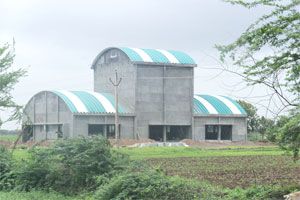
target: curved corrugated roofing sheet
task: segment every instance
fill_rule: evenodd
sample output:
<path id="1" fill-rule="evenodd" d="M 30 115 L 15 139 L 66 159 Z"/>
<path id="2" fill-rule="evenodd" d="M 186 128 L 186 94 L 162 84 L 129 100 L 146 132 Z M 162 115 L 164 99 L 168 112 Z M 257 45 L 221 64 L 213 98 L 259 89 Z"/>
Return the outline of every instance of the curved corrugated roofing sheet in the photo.
<path id="1" fill-rule="evenodd" d="M 247 115 L 247 114 L 243 108 L 234 100 L 228 97 L 216 95 L 199 95 L 195 94 L 193 99 L 194 103 L 194 114 L 201 114 L 208 115 L 212 114 L 219 115 Z"/>
<path id="2" fill-rule="evenodd" d="M 179 51 L 172 50 L 154 49 L 133 48 L 129 47 L 111 47 L 104 50 L 97 56 L 92 65 L 92 69 L 95 64 L 99 57 L 100 58 L 102 54 L 108 50 L 113 49 L 118 49 L 125 53 L 132 62 L 156 63 L 169 64 L 175 64 L 192 65 L 196 65 L 195 61 L 187 54 L 183 52 Z"/>
<path id="3" fill-rule="evenodd" d="M 116 110 L 115 107 L 114 97 L 110 94 L 106 93 L 100 93 L 88 91 L 72 91 L 60 90 L 57 90 L 53 91 L 49 91 L 54 93 L 60 97 L 66 104 L 72 113 L 115 113 Z M 129 111 L 128 110 L 124 108 L 125 107 L 119 104 L 118 109 L 119 113 L 126 113 Z"/>

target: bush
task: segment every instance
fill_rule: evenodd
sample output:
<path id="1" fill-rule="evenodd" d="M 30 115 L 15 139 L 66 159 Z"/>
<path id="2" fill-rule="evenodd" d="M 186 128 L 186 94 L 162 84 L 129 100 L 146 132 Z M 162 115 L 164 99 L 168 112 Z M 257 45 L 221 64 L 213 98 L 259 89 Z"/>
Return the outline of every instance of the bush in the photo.
<path id="1" fill-rule="evenodd" d="M 228 191 L 228 195 L 227 195 L 222 199 L 235 200 L 266 200 L 279 199 L 283 199 L 283 196 L 292 192 L 296 191 L 300 189 L 299 186 L 288 186 L 284 187 L 278 186 L 256 186 L 245 189 L 242 189 L 238 188 L 231 190 Z"/>
<path id="2" fill-rule="evenodd" d="M 120 175 L 113 178 L 105 185 L 101 186 L 95 194 L 95 199 L 107 200 L 112 199 L 175 199 L 179 200 L 198 199 L 200 198 L 200 191 L 195 184 L 193 184 L 190 182 L 177 178 L 168 177 L 157 171 L 143 171 L 141 172 L 134 172 Z"/>
<path id="3" fill-rule="evenodd" d="M 10 152 L 3 146 L 0 146 L 0 190 L 8 190 L 13 188 L 14 186 L 14 175 L 12 171 L 13 163 L 12 156 Z"/>
<path id="4" fill-rule="evenodd" d="M 17 180 L 18 188 L 22 190 L 28 191 L 32 189 L 41 189 L 52 190 L 67 194 L 75 194 L 85 190 L 91 190 L 97 188 L 97 176 L 103 175 L 110 177 L 118 171 L 124 169 L 127 165 L 128 158 L 125 156 L 112 150 L 108 140 L 101 137 L 94 137 L 90 138 L 78 138 L 59 141 L 53 146 L 46 149 L 39 149 L 37 148 L 32 150 L 29 159 L 24 162 L 17 173 Z"/>

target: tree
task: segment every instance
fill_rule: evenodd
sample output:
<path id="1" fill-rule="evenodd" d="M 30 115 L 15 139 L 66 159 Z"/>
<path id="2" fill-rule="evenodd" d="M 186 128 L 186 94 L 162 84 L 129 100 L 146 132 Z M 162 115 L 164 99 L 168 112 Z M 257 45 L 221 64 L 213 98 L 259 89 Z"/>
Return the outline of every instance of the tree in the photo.
<path id="1" fill-rule="evenodd" d="M 300 141 L 300 114 L 298 114 L 295 116 L 290 118 L 290 119 L 280 130 L 279 128 L 279 133 L 280 133 L 278 137 L 280 146 L 284 149 L 289 150 L 293 152 L 293 156 L 294 160 L 295 161 L 299 159 Z"/>
<path id="2" fill-rule="evenodd" d="M 258 127 L 258 123 L 259 117 L 257 113 L 257 108 L 250 103 L 247 102 L 242 100 L 238 100 L 237 102 L 243 107 L 247 114 L 247 129 L 248 133 L 254 132 L 256 131 Z"/>
<path id="3" fill-rule="evenodd" d="M 258 127 L 257 131 L 261 134 L 263 140 L 264 140 L 266 135 L 269 134 L 270 131 L 274 125 L 274 120 L 266 118 L 263 116 L 259 118 L 258 123 L 259 124 Z"/>
<path id="4" fill-rule="evenodd" d="M 13 69 L 12 65 L 14 60 L 15 55 L 14 52 L 14 45 L 12 45 L 12 48 L 9 44 L 5 44 L 2 46 L 0 46 L 0 109 L 12 109 L 12 113 L 10 117 L 4 121 L 0 120 L 1 122 L 0 127 L 4 122 L 18 119 L 22 118 L 21 117 L 20 111 L 22 107 L 16 104 L 11 94 L 11 92 L 13 89 L 16 83 L 18 83 L 19 79 L 25 75 L 26 71 L 23 69 Z"/>
<path id="5" fill-rule="evenodd" d="M 270 94 L 270 98 L 277 96 L 281 101 L 282 107 L 278 112 L 287 107 L 297 107 L 300 103 L 300 16 L 300 12 L 296 9 L 299 9 L 300 0 L 254 0 L 250 1 L 234 0 L 227 0 L 227 2 L 241 5 L 247 8 L 251 8 L 259 6 L 267 6 L 271 8 L 272 12 L 264 15 L 251 25 L 248 28 L 236 41 L 228 45 L 217 45 L 217 48 L 220 52 L 220 57 L 223 62 L 230 61 L 242 71 L 240 72 L 233 72 L 243 77 L 246 82 L 251 85 L 263 84 L 272 90 L 272 94 Z M 289 97 L 287 93 L 292 93 L 294 97 Z"/>
<path id="6" fill-rule="evenodd" d="M 218 45 L 217 48 L 220 52 L 220 58 L 222 62 L 230 61 L 242 71 L 226 70 L 242 76 L 246 82 L 251 85 L 264 85 L 271 89 L 272 93 L 269 97 L 270 102 L 274 96 L 277 96 L 281 102 L 282 106 L 278 109 L 277 114 L 286 108 L 295 109 L 299 111 L 300 105 L 300 14 L 299 10 L 300 0 L 225 0 L 231 3 L 241 5 L 249 9 L 258 6 L 266 6 L 272 9 L 270 13 L 262 16 L 257 21 L 250 25 L 246 31 L 235 41 L 228 45 Z M 281 146 L 294 152 L 294 159 L 299 153 L 299 146 L 300 130 L 299 126 L 300 118 L 298 114 L 291 117 L 285 125 L 280 130 L 280 136 Z"/>
<path id="7" fill-rule="evenodd" d="M 277 142 L 278 140 L 278 135 L 280 135 L 279 130 L 289 121 L 291 117 L 289 116 L 283 115 L 281 116 L 280 116 L 275 120 L 273 125 L 267 130 L 267 139 L 272 142 Z"/>

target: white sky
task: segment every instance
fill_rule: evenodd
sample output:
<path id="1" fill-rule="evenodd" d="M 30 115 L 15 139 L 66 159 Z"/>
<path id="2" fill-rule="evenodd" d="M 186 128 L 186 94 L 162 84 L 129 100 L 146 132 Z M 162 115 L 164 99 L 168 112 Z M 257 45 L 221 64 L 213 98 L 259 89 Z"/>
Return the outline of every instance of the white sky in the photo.
<path id="1" fill-rule="evenodd" d="M 104 1 L 98 0 L 58 0 L 0 0 L 0 43 L 16 41 L 16 55 L 14 67 L 25 67 L 28 71 L 28 75 L 19 82 L 12 94 L 19 104 L 24 105 L 36 93 L 42 90 L 53 89 L 82 90 L 93 90 L 93 78 L 90 66 L 94 58 L 102 49 L 112 46 L 125 46 L 147 48 L 171 49 L 184 51 L 193 57 L 199 66 L 195 70 L 195 92 L 199 93 L 228 95 L 235 98 L 243 98 L 255 104 L 262 100 L 254 97 L 266 94 L 266 89 L 260 87 L 252 88 L 240 83 L 240 78 L 232 74 L 223 73 L 219 76 L 220 70 L 206 68 L 218 68 L 218 52 L 214 49 L 214 44 L 227 44 L 235 39 L 252 23 L 260 16 L 270 10 L 266 8 L 258 8 L 251 10 L 238 6 L 233 6 L 220 0 L 108 0 Z M 14 123 L 7 123 L 1 128 L 13 129 L 19 126 Z M 266 110 L 261 108 L 260 113 L 265 114 Z M 3 112 L 0 117 L 4 118 L 7 114 Z M 265 106 L 267 102 L 262 102 Z"/>

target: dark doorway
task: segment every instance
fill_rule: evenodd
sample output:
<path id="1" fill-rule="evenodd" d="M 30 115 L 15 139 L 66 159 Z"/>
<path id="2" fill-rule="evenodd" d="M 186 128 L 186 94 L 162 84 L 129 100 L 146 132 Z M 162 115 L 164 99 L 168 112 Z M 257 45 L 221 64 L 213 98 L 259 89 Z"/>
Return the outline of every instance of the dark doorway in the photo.
<path id="1" fill-rule="evenodd" d="M 89 124 L 88 127 L 88 135 L 100 135 L 104 136 L 104 131 L 105 125 L 93 124 Z"/>
<path id="2" fill-rule="evenodd" d="M 101 135 L 106 138 L 111 139 L 115 138 L 115 125 L 113 124 L 89 124 L 88 127 L 88 135 Z M 119 123 L 119 133 L 121 133 L 121 126 Z"/>
<path id="3" fill-rule="evenodd" d="M 33 139 L 33 126 L 31 125 L 24 125 L 22 128 L 22 141 L 25 142 Z"/>
<path id="4" fill-rule="evenodd" d="M 221 125 L 221 140 L 232 140 L 232 125 Z"/>
<path id="5" fill-rule="evenodd" d="M 163 126 L 161 125 L 150 125 L 149 128 L 149 138 L 154 140 L 157 141 L 163 141 Z"/>
<path id="6" fill-rule="evenodd" d="M 106 132 L 107 136 L 105 136 L 109 139 L 114 139 L 115 137 L 115 125 L 111 124 L 107 125 L 106 126 Z M 119 126 L 119 132 L 118 130 L 119 134 L 121 132 L 120 129 L 120 123 Z"/>
<path id="7" fill-rule="evenodd" d="M 167 126 L 166 135 L 166 140 L 169 141 L 178 141 L 189 138 L 190 126 Z"/>
<path id="8" fill-rule="evenodd" d="M 219 126 L 217 125 L 205 125 L 205 140 L 218 140 L 218 138 Z"/>

